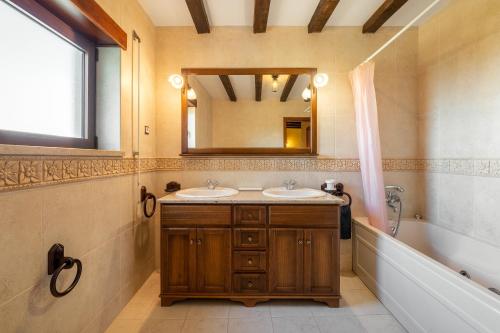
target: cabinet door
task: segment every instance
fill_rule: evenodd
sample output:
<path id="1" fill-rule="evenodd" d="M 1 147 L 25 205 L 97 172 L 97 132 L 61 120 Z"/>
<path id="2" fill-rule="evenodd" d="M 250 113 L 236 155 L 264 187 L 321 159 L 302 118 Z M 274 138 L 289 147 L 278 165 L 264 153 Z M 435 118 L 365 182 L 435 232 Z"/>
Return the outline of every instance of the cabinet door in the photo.
<path id="1" fill-rule="evenodd" d="M 339 240 L 338 229 L 306 229 L 304 232 L 305 236 L 304 261 L 304 290 L 306 293 L 321 294 L 339 294 Z"/>
<path id="2" fill-rule="evenodd" d="M 198 292 L 221 293 L 229 292 L 230 288 L 231 272 L 231 234 L 230 229 L 214 228 L 199 228 L 197 231 L 197 275 L 198 285 Z"/>
<path id="3" fill-rule="evenodd" d="M 161 285 L 163 293 L 187 292 L 195 290 L 196 284 L 196 247 L 195 243 L 196 237 L 196 229 L 192 228 L 171 228 L 167 229 L 163 228 L 161 230 Z"/>
<path id="4" fill-rule="evenodd" d="M 269 229 L 269 245 L 270 249 L 269 260 L 270 286 L 269 288 L 271 293 L 279 294 L 303 293 L 303 268 L 304 234 L 302 229 L 291 229 L 282 228 L 278 229 Z"/>

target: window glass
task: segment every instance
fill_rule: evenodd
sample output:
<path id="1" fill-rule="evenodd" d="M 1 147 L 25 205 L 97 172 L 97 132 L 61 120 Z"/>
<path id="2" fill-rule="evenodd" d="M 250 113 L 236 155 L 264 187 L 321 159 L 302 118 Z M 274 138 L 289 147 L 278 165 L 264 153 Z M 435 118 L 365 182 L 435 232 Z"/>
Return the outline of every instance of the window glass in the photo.
<path id="1" fill-rule="evenodd" d="M 74 138 L 86 138 L 86 108 L 85 104 L 86 92 L 85 62 L 86 56 L 84 51 L 18 10 L 0 0 L 0 30 L 4 32 L 0 47 L 0 130 L 32 133 Z"/>

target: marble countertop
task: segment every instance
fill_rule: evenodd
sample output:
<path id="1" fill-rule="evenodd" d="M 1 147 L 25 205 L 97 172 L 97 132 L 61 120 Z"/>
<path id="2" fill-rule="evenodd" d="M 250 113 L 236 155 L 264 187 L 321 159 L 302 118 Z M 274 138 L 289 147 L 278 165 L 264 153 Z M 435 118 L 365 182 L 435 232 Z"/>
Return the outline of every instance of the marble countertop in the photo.
<path id="1" fill-rule="evenodd" d="M 177 204 L 175 203 L 184 204 L 192 203 L 194 204 L 198 203 L 209 204 L 317 204 L 321 205 L 325 204 L 336 205 L 340 205 L 344 204 L 344 199 L 327 194 L 325 196 L 317 198 L 296 199 L 284 198 L 274 198 L 263 195 L 261 191 L 241 191 L 237 194 L 229 197 L 209 198 L 187 198 L 177 197 L 174 192 L 158 199 L 158 202 L 162 204 Z"/>

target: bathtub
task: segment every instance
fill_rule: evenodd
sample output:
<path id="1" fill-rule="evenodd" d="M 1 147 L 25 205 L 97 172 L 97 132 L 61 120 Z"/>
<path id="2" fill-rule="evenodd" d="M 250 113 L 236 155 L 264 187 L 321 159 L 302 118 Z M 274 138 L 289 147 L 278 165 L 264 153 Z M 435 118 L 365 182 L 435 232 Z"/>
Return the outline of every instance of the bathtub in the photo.
<path id="1" fill-rule="evenodd" d="M 397 240 L 369 225 L 366 218 L 355 218 L 353 222 L 353 269 L 361 279 L 406 328 L 410 332 L 451 332 L 455 333 L 470 332 L 500 332 L 500 296 L 489 290 L 490 286 L 500 289 L 500 249 L 426 222 L 407 219 L 402 220 Z M 459 270 L 465 270 L 471 275 L 472 281 L 459 274 Z"/>

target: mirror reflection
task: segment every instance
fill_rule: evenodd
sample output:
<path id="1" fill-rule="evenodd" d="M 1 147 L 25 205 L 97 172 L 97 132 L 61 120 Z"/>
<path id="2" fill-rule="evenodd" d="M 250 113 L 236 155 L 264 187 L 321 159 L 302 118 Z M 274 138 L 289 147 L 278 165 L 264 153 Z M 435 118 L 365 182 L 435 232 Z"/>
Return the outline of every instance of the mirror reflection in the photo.
<path id="1" fill-rule="evenodd" d="M 188 148 L 311 148 L 311 78 L 309 74 L 294 75 L 284 74 L 271 74 L 267 75 L 188 75 L 187 80 Z"/>

